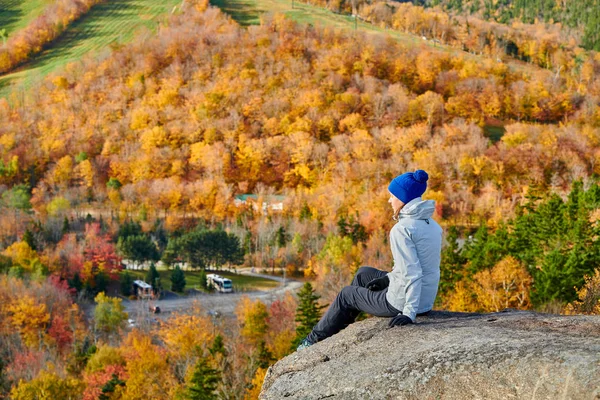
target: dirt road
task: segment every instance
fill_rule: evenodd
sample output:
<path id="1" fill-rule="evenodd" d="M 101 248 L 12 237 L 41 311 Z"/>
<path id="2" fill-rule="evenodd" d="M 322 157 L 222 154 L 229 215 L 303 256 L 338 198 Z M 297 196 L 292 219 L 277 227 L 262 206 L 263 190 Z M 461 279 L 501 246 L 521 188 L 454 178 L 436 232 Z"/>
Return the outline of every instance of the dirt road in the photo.
<path id="1" fill-rule="evenodd" d="M 252 299 L 259 299 L 268 305 L 275 300 L 279 298 L 288 291 L 295 291 L 301 287 L 304 283 L 298 281 L 287 279 L 280 277 L 268 275 L 252 273 L 249 269 L 237 270 L 242 274 L 271 279 L 280 282 L 282 285 L 267 291 L 255 291 L 228 293 L 199 293 L 196 295 L 189 295 L 185 297 L 175 297 L 172 295 L 160 300 L 134 300 L 136 301 L 123 300 L 123 304 L 134 324 L 149 318 L 166 318 L 175 312 L 184 312 L 192 306 L 197 300 L 204 310 L 212 315 L 228 317 L 233 316 L 238 302 L 242 296 L 247 296 Z M 158 306 L 161 311 L 159 314 L 150 314 L 148 309 L 152 306 Z"/>

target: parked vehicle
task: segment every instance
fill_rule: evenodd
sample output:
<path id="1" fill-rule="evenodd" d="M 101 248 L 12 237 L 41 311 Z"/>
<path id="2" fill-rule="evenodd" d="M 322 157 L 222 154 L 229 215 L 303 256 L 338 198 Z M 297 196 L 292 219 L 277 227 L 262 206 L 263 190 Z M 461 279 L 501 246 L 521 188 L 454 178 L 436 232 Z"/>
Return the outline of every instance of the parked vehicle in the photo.
<path id="1" fill-rule="evenodd" d="M 227 293 L 233 291 L 232 281 L 229 279 L 216 274 L 207 274 L 207 284 L 209 288 L 211 287 L 220 292 Z"/>
<path id="2" fill-rule="evenodd" d="M 153 289 L 151 285 L 141 280 L 135 280 L 133 283 L 133 293 L 137 298 L 142 299 L 149 299 L 153 297 L 154 293 Z"/>

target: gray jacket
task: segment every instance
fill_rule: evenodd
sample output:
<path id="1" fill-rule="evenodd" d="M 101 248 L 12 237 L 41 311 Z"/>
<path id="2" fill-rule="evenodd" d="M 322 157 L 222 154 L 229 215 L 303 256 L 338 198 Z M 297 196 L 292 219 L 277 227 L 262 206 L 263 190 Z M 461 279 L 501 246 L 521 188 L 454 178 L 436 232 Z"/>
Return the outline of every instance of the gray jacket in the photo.
<path id="1" fill-rule="evenodd" d="M 389 282 L 388 290 L 386 295 L 387 301 L 404 315 L 408 316 L 415 322 L 416 314 L 431 310 L 435 301 L 440 277 L 440 266 L 442 239 L 442 229 L 437 222 L 431 218 L 435 208 L 435 202 L 431 200 L 424 201 L 420 196 L 408 203 L 401 209 L 398 221 L 390 231 L 390 241 L 394 262 L 393 270 L 388 274 Z"/>

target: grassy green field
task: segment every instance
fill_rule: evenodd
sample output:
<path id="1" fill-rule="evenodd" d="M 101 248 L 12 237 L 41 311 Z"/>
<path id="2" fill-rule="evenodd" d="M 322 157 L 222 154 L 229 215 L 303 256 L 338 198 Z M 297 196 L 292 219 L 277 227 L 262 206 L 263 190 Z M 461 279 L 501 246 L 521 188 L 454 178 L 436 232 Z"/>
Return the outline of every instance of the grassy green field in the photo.
<path id="1" fill-rule="evenodd" d="M 231 279 L 235 290 L 238 291 L 267 290 L 281 285 L 277 281 L 261 278 L 244 275 L 240 275 L 225 271 L 220 271 L 216 272 L 210 271 L 206 273 L 217 273 L 222 276 Z M 200 271 L 185 271 L 186 281 L 186 290 L 194 288 L 200 290 Z M 158 269 L 163 288 L 166 290 L 171 290 L 171 271 L 164 269 Z M 144 279 L 147 271 L 127 270 L 135 279 Z"/>
<path id="2" fill-rule="evenodd" d="M 182 0 L 109 0 L 94 7 L 84 16 L 74 23 L 47 49 L 16 71 L 0 77 L 0 97 L 7 97 L 13 89 L 24 93 L 51 72 L 88 54 L 98 54 L 115 44 L 123 44 L 129 42 L 140 29 L 146 28 L 154 32 L 159 21 L 180 5 Z M 463 54 L 467 57 L 477 57 L 452 48 L 423 40 L 417 36 L 383 28 L 359 21 L 356 25 L 352 16 L 337 14 L 323 8 L 296 1 L 292 9 L 292 0 L 211 0 L 211 4 L 220 8 L 242 25 L 258 24 L 262 15 L 266 13 L 283 13 L 297 22 L 323 26 L 333 26 L 338 28 L 351 30 L 356 28 L 362 32 L 388 35 L 394 39 L 407 45 L 436 47 L 440 51 Z M 0 30 L 4 24 L 14 30 L 25 25 L 36 14 L 42 11 L 50 0 L 0 0 Z"/>
<path id="3" fill-rule="evenodd" d="M 41 14 L 49 4 L 53 4 L 54 0 L 0 0 L 0 30 L 5 29 L 5 33 L 7 38 L 13 33 L 27 26 L 30 22 Z"/>
<path id="4" fill-rule="evenodd" d="M 123 44 L 129 42 L 140 29 L 147 28 L 154 32 L 160 20 L 181 4 L 181 0 L 109 0 L 95 6 L 85 15 L 69 27 L 51 46 L 15 72 L 0 77 L 0 97 L 6 97 L 13 87 L 27 89 L 51 72 L 70 62 L 78 60 L 88 54 L 97 54 L 106 49 L 112 44 Z"/>
<path id="5" fill-rule="evenodd" d="M 294 1 L 294 8 L 291 0 L 210 0 L 211 4 L 220 8 L 240 24 L 245 26 L 260 23 L 260 15 L 267 13 L 282 13 L 300 23 L 304 23 L 323 26 L 332 26 L 351 30 L 355 28 L 355 19 L 351 16 L 334 13 L 326 9 L 297 1 Z M 365 22 L 357 21 L 356 26 L 359 31 L 370 33 L 386 33 L 400 41 L 410 43 L 414 45 L 424 42 L 414 36 L 391 30 L 382 28 Z"/>
<path id="6" fill-rule="evenodd" d="M 356 30 L 370 34 L 386 35 L 407 46 L 426 46 L 444 52 L 452 54 L 459 54 L 469 59 L 481 60 L 481 57 L 476 55 L 428 40 L 424 40 L 418 36 L 380 27 L 366 22 L 357 21 L 351 16 L 334 13 L 326 9 L 297 1 L 294 1 L 294 8 L 291 0 L 210 0 L 211 4 L 218 7 L 229 15 L 241 25 L 259 24 L 261 15 L 268 13 L 282 13 L 300 23 L 305 23 L 317 26 L 329 26 L 349 30 Z M 507 60 L 508 65 L 515 70 L 527 72 L 534 70 L 538 71 L 542 69 L 517 60 Z"/>

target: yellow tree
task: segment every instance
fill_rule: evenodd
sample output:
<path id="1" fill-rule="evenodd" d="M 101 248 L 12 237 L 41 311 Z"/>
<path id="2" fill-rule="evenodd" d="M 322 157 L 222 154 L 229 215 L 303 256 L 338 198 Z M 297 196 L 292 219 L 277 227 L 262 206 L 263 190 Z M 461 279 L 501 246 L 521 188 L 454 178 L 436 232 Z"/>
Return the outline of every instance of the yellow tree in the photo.
<path id="1" fill-rule="evenodd" d="M 596 269 L 593 275 L 585 277 L 585 283 L 582 288 L 578 292 L 578 298 L 573 302 L 567 305 L 563 312 L 563 313 L 568 315 L 579 314 L 600 315 L 600 269 Z"/>
<path id="2" fill-rule="evenodd" d="M 51 182 L 58 186 L 66 186 L 73 177 L 73 161 L 71 156 L 65 156 L 58 160 L 55 167 L 51 178 Z"/>
<path id="3" fill-rule="evenodd" d="M 123 326 L 128 317 L 128 313 L 126 312 L 121 299 L 107 296 L 101 291 L 94 299 L 97 304 L 94 311 L 95 329 L 101 333 L 105 334 L 110 338 L 111 334 L 118 332 Z"/>
<path id="4" fill-rule="evenodd" d="M 25 345 L 29 347 L 38 347 L 41 342 L 45 341 L 47 337 L 46 330 L 50 317 L 45 303 L 40 303 L 30 295 L 25 296 L 14 300 L 8 307 L 9 314 L 11 318 L 11 323 L 19 332 Z"/>
<path id="5" fill-rule="evenodd" d="M 21 380 L 18 385 L 11 390 L 11 399 L 18 400 L 51 400 L 58 399 L 71 400 L 80 399 L 84 384 L 80 381 L 71 377 L 62 378 L 52 367 L 48 370 L 41 371 L 38 376 L 28 382 Z"/>
<path id="6" fill-rule="evenodd" d="M 442 303 L 444 308 L 451 311 L 468 312 L 472 312 L 478 310 L 474 295 L 469 284 L 465 283 L 465 281 L 459 281 L 450 295 L 446 298 L 442 299 Z"/>
<path id="7" fill-rule="evenodd" d="M 253 379 L 251 383 L 251 388 L 247 389 L 244 396 L 244 400 L 258 400 L 266 374 L 267 370 L 264 368 L 258 368 Z"/>
<path id="8" fill-rule="evenodd" d="M 265 304 L 259 300 L 252 301 L 247 296 L 243 296 L 236 309 L 236 314 L 238 321 L 242 327 L 241 334 L 251 343 L 255 345 L 262 340 L 263 340 L 268 330 L 268 312 Z"/>
<path id="9" fill-rule="evenodd" d="M 203 315 L 203 311 L 199 304 L 194 304 L 191 311 L 186 314 L 178 314 L 161 324 L 158 332 L 158 336 L 164 343 L 173 364 L 177 366 L 175 369 L 178 376 L 181 379 L 187 375 L 197 362 L 200 349 L 200 354 L 206 353 L 207 345 L 213 342 L 215 334 L 213 325 L 209 317 Z"/>
<path id="10" fill-rule="evenodd" d="M 507 308 L 527 309 L 530 305 L 529 292 L 532 281 L 531 277 L 525 268 L 518 260 L 511 256 L 507 256 L 496 264 L 491 270 L 484 270 L 475 274 L 472 288 L 477 300 L 478 307 L 484 311 L 492 311 L 497 312 Z"/>
<path id="11" fill-rule="evenodd" d="M 181 389 L 182 384 L 177 382 L 171 371 L 169 363 L 168 354 L 166 350 L 152 343 L 152 338 L 138 330 L 134 329 L 127 337 L 121 348 L 123 354 L 126 360 L 126 371 L 129 377 L 125 388 L 122 394 L 122 400 L 145 400 L 154 399 L 158 400 L 174 398 L 176 392 Z"/>
<path id="12" fill-rule="evenodd" d="M 90 188 L 94 187 L 94 169 L 92 163 L 86 159 L 79 163 L 75 169 L 75 172 L 77 176 L 81 181 L 85 187 Z"/>
<path id="13" fill-rule="evenodd" d="M 33 262 L 38 259 L 38 255 L 36 251 L 31 248 L 28 243 L 23 241 L 19 241 L 14 243 L 4 250 L 3 254 L 11 258 L 13 263 L 20 266 L 25 269 L 30 271 L 32 266 Z"/>

